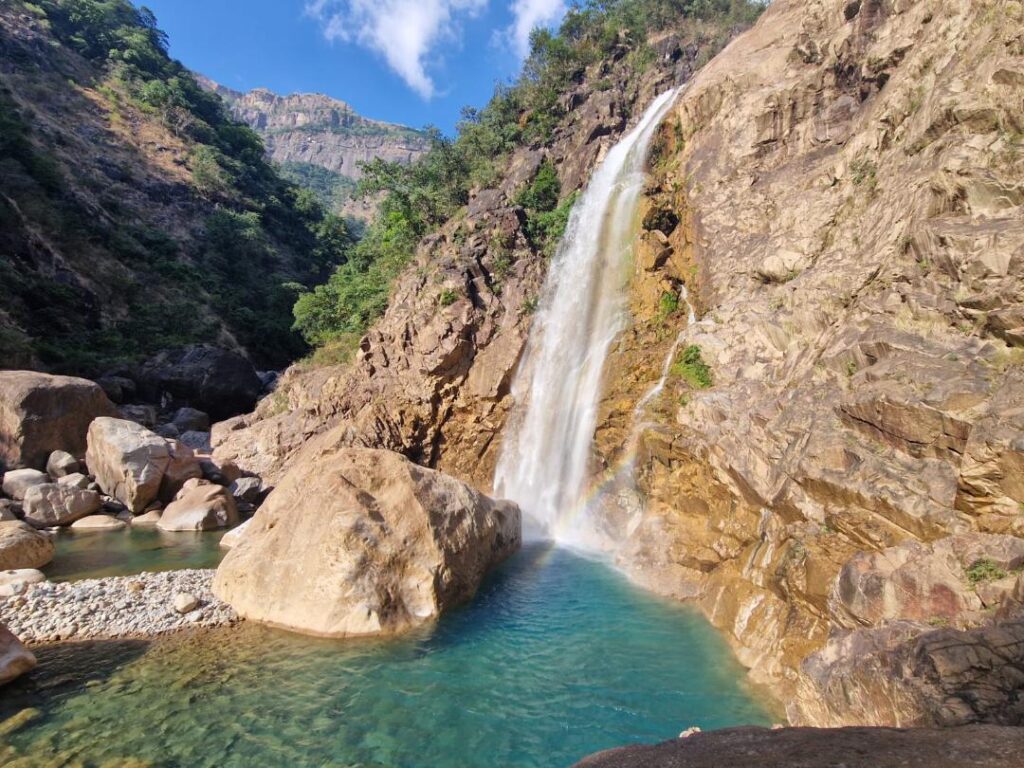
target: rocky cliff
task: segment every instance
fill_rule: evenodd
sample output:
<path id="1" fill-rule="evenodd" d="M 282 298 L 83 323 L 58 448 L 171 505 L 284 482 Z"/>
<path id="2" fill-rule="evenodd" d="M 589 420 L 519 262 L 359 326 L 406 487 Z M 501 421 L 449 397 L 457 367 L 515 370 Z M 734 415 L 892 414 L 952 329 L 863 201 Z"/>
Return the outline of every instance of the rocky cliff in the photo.
<path id="1" fill-rule="evenodd" d="M 321 94 L 291 94 L 282 96 L 262 88 L 243 93 L 202 78 L 202 84 L 225 99 L 235 119 L 249 126 L 263 137 L 269 158 L 295 180 L 310 186 L 322 194 L 326 201 L 345 214 L 365 219 L 372 215 L 373 205 L 350 197 L 356 182 L 362 175 L 360 165 L 376 158 L 406 164 L 415 161 L 427 148 L 428 140 L 425 134 L 407 127 L 370 119 L 358 114 L 346 103 Z"/>
<path id="2" fill-rule="evenodd" d="M 693 77 L 655 143 L 631 296 L 632 320 L 609 361 L 594 460 L 594 479 L 612 488 L 598 522 L 619 565 L 652 589 L 696 602 L 729 637 L 745 665 L 789 700 L 794 722 L 946 725 L 983 720 L 1019 724 L 1024 642 L 1020 633 L 1022 504 L 1022 331 L 1024 119 L 1024 38 L 1021 4 L 1004 0 L 775 0 L 758 23 Z M 477 191 L 464 215 L 422 244 L 417 264 L 402 277 L 386 315 L 364 339 L 351 368 L 292 372 L 257 414 L 220 425 L 215 435 L 221 456 L 273 477 L 305 440 L 385 446 L 488 488 L 510 403 L 509 387 L 546 265 L 522 238 L 523 212 L 509 201 L 545 157 L 556 164 L 565 192 L 579 187 L 598 158 L 655 92 L 689 77 L 696 57 L 685 41 L 670 36 L 654 42 L 658 65 L 634 78 L 615 60 L 588 71 L 550 145 L 517 152 L 499 189 Z M 665 389 L 642 409 L 644 429 L 636 435 L 636 407 L 668 361 Z M 697 313 L 688 323 L 684 286 Z"/>

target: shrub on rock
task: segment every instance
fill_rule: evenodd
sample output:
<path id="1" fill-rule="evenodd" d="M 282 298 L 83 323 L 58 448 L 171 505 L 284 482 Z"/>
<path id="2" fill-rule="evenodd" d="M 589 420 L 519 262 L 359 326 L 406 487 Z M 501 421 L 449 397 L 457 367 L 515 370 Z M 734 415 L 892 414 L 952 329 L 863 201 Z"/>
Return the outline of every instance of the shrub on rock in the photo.
<path id="1" fill-rule="evenodd" d="M 213 591 L 246 618 L 319 635 L 342 636 L 397 632 L 415 626 L 472 597 L 486 571 L 518 549 L 521 542 L 521 515 L 514 503 L 492 500 L 452 477 L 414 464 L 404 457 L 388 451 L 353 448 L 316 452 L 313 445 L 304 458 L 297 459 L 218 568 Z"/>

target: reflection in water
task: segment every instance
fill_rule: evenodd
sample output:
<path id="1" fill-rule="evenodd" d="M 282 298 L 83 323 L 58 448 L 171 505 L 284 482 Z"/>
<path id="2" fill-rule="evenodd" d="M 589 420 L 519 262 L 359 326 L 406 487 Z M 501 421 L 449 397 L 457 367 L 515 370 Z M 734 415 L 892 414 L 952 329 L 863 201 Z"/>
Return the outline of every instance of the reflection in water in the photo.
<path id="1" fill-rule="evenodd" d="M 695 612 L 638 591 L 609 568 L 561 549 L 529 548 L 489 577 L 474 602 L 432 626 L 398 639 L 343 641 L 309 638 L 253 626 L 154 641 L 143 656 L 107 643 L 42 652 L 42 669 L 7 688 L 0 714 L 7 716 L 25 706 L 39 707 L 43 714 L 8 737 L 18 752 L 64 764 L 79 760 L 90 766 L 131 757 L 155 766 L 208 766 L 307 765 L 466 768 L 477 766 L 565 766 L 592 751 L 622 743 L 668 739 L 687 726 L 720 727 L 744 723 L 767 724 L 769 715 L 742 684 L 743 673 L 708 624 Z"/>

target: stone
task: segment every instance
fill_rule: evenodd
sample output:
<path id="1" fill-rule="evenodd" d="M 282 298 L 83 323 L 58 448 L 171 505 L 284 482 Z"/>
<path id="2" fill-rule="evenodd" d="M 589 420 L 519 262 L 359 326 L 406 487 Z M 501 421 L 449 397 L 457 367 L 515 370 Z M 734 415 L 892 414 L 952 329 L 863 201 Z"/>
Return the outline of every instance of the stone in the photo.
<path id="1" fill-rule="evenodd" d="M 162 509 L 150 509 L 150 510 L 140 515 L 133 518 L 130 525 L 143 527 L 150 526 L 156 526 L 159 522 L 162 516 Z"/>
<path id="2" fill-rule="evenodd" d="M 192 432 L 209 432 L 211 426 L 210 417 L 204 412 L 187 406 L 178 409 L 175 413 L 172 422 L 173 426 L 181 433 Z"/>
<path id="3" fill-rule="evenodd" d="M 584 758 L 574 768 L 959 768 L 1016 768 L 1024 751 L 1024 729 L 989 725 L 972 725 L 954 729 L 907 729 L 862 727 L 835 729 L 738 727 L 699 733 L 654 745 L 633 745 L 606 750 Z"/>
<path id="4" fill-rule="evenodd" d="M 106 375 L 97 379 L 96 382 L 104 391 L 113 403 L 122 404 L 128 403 L 135 397 L 136 391 L 136 383 L 126 376 L 114 375 Z"/>
<path id="5" fill-rule="evenodd" d="M 257 504 L 263 495 L 262 480 L 257 477 L 242 477 L 233 482 L 229 487 L 230 492 L 237 500 L 251 504 Z"/>
<path id="6" fill-rule="evenodd" d="M 182 433 L 179 439 L 185 445 L 196 451 L 207 453 L 211 452 L 210 436 L 209 432 L 188 431 Z"/>
<path id="7" fill-rule="evenodd" d="M 156 407 L 151 405 L 141 404 L 120 405 L 119 414 L 122 419 L 134 422 L 148 429 L 153 429 L 156 425 L 158 416 Z"/>
<path id="8" fill-rule="evenodd" d="M 82 530 L 103 531 L 109 531 L 122 530 L 127 527 L 127 523 L 115 517 L 107 515 L 91 515 L 80 519 L 73 523 L 71 529 L 78 531 Z"/>
<path id="9" fill-rule="evenodd" d="M 46 473 L 35 469 L 21 469 L 6 472 L 3 476 L 2 490 L 4 494 L 15 500 L 22 500 L 30 487 L 50 483 L 50 478 Z"/>
<path id="10" fill-rule="evenodd" d="M 85 454 L 87 427 L 97 417 L 115 415 L 115 408 L 99 385 L 84 379 L 51 375 L 29 371 L 0 371 L 0 463 L 9 469 L 24 468 L 44 469 L 48 456 L 54 451 L 61 450 L 77 456 Z"/>
<path id="11" fill-rule="evenodd" d="M 51 538 L 23 521 L 0 521 L 0 569 L 6 570 L 29 569 L 38 569 L 46 565 L 53 559 L 55 548 Z"/>
<path id="12" fill-rule="evenodd" d="M 167 444 L 169 453 L 169 461 L 161 482 L 159 493 L 159 499 L 163 502 L 168 502 L 174 499 L 188 480 L 201 478 L 203 473 L 199 460 L 195 455 L 193 449 L 178 440 L 169 440 Z"/>
<path id="13" fill-rule="evenodd" d="M 238 545 L 251 526 L 252 520 L 249 519 L 224 534 L 219 542 L 219 546 L 224 549 L 230 549 Z"/>
<path id="14" fill-rule="evenodd" d="M 0 597 L 11 597 L 23 593 L 28 585 L 46 581 L 46 576 L 40 571 L 36 569 L 14 569 L 0 571 Z"/>
<path id="15" fill-rule="evenodd" d="M 15 501 L 10 499 L 4 499 L 0 498 L 0 522 L 3 522 L 22 519 L 23 515 L 22 506 Z"/>
<path id="16" fill-rule="evenodd" d="M 175 611 L 180 614 L 188 614 L 197 608 L 200 604 L 198 598 L 189 593 L 178 592 L 174 595 L 173 604 Z"/>
<path id="17" fill-rule="evenodd" d="M 110 418 L 98 418 L 89 427 L 86 462 L 104 492 L 122 502 L 133 512 L 140 512 L 157 498 L 163 477 L 171 460 L 171 454 L 167 441 L 139 425 L 129 421 Z"/>
<path id="18" fill-rule="evenodd" d="M 79 472 L 59 477 L 57 484 L 63 486 L 83 490 L 96 490 L 89 487 L 93 485 L 93 483 L 88 476 Z"/>
<path id="19" fill-rule="evenodd" d="M 155 433 L 167 439 L 178 439 L 181 434 L 180 430 L 173 424 L 168 423 L 166 424 L 162 424 L 155 428 Z"/>
<path id="20" fill-rule="evenodd" d="M 177 402 L 195 407 L 209 414 L 212 419 L 219 420 L 252 410 L 262 389 L 262 384 L 252 364 L 238 353 L 208 345 L 197 345 L 161 352 L 144 363 L 137 372 L 140 392 L 151 402 L 160 402 L 165 395 Z"/>
<path id="21" fill-rule="evenodd" d="M 179 494 L 177 499 L 166 507 L 157 525 L 161 530 L 170 531 L 213 530 L 234 526 L 238 523 L 238 513 L 233 497 L 220 485 L 188 485 L 196 480 L 190 480 Z"/>
<path id="22" fill-rule="evenodd" d="M 46 471 L 49 476 L 55 480 L 57 480 L 71 474 L 80 473 L 81 468 L 79 462 L 71 454 L 64 451 L 56 451 L 50 454 L 46 464 Z"/>
<path id="23" fill-rule="evenodd" d="M 35 656 L 25 648 L 15 635 L 11 633 L 5 625 L 0 624 L 0 685 L 4 685 L 12 681 L 35 668 L 37 664 Z"/>
<path id="24" fill-rule="evenodd" d="M 96 513 L 102 505 L 101 496 L 94 491 L 81 489 L 55 483 L 49 483 L 31 487 L 26 493 L 23 503 L 24 520 L 39 528 L 69 525 L 82 518 Z"/>
<path id="25" fill-rule="evenodd" d="M 416 626 L 471 598 L 487 570 L 517 550 L 521 542 L 520 509 L 510 502 L 494 501 L 450 476 L 416 465 L 397 453 L 359 448 L 324 449 L 314 443 L 276 487 L 217 571 L 213 592 L 245 618 L 308 633 L 335 637 L 398 632 Z"/>

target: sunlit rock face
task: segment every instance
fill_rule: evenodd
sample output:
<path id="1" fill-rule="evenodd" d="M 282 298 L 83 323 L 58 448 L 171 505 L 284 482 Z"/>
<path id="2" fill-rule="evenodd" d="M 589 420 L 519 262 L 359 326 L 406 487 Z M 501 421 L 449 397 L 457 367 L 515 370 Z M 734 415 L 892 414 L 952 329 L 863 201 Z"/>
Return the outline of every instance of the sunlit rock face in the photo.
<path id="1" fill-rule="evenodd" d="M 322 450 L 313 444 L 293 466 L 265 502 L 218 569 L 214 592 L 246 618 L 311 634 L 345 636 L 395 633 L 415 626 L 472 597 L 487 570 L 517 550 L 521 541 L 521 516 L 515 504 L 491 500 L 456 479 L 416 465 L 396 453 L 365 449 Z"/>

